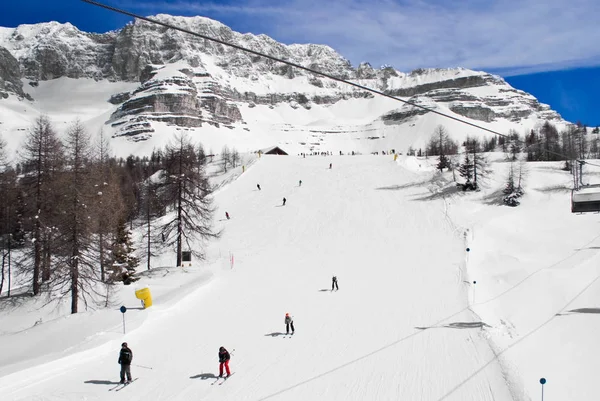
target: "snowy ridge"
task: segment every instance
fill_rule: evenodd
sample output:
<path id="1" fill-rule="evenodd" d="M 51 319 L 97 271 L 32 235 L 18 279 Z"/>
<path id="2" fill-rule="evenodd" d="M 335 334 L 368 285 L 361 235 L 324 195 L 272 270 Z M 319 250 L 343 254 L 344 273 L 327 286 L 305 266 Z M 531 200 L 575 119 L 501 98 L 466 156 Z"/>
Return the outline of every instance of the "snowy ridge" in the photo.
<path id="1" fill-rule="evenodd" d="M 388 99 L 382 99 L 353 87 L 147 22 L 136 20 L 117 31 L 101 34 L 86 34 L 70 24 L 48 23 L 0 29 L 0 44 L 17 60 L 9 64 L 10 74 L 0 78 L 0 128 L 12 149 L 18 148 L 22 134 L 39 114 L 46 113 L 62 127 L 67 116 L 78 116 L 94 134 L 103 130 L 115 138 L 115 149 L 140 153 L 163 145 L 177 129 L 189 130 L 196 139 L 217 150 L 226 145 L 250 152 L 266 146 L 285 145 L 293 153 L 354 151 L 364 153 L 393 149 L 422 148 L 437 124 L 449 125 L 452 136 L 461 141 L 465 135 L 487 135 L 471 127 L 460 126 L 419 109 Z M 559 115 L 527 93 L 514 89 L 499 77 L 483 72 L 461 68 L 419 69 L 406 74 L 388 66 L 373 68 L 367 62 L 355 67 L 329 46 L 310 44 L 282 44 L 265 35 L 241 34 L 217 21 L 202 17 L 180 17 L 158 14 L 156 19 L 274 56 L 333 75 L 504 133 L 513 128 L 523 134 L 548 119 L 560 127 L 567 124 Z M 64 99 L 65 89 L 58 83 L 69 79 L 84 79 L 89 92 L 71 91 L 63 109 L 46 103 L 46 99 Z M 311 142 L 311 131 L 330 132 L 341 126 L 348 132 Z M 67 109 L 66 104 L 88 104 L 93 96 L 98 112 L 92 112 L 91 107 Z M 114 91 L 100 99 L 91 92 L 107 93 L 105 87 L 115 87 L 114 82 L 128 90 Z M 280 129 L 282 123 L 303 134 L 290 137 Z M 25 92 L 34 100 L 24 99 Z"/>

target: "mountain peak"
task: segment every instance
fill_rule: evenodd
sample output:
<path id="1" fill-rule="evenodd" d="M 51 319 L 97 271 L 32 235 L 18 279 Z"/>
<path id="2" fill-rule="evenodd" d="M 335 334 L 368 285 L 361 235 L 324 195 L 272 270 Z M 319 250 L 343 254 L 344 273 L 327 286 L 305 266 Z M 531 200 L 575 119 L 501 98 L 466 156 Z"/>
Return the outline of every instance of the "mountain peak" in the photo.
<path id="1" fill-rule="evenodd" d="M 431 121 L 437 121 L 426 110 L 414 108 L 411 104 L 420 104 L 469 121 L 488 124 L 500 131 L 530 127 L 542 120 L 562 121 L 560 116 L 528 94 L 514 89 L 503 80 L 485 72 L 459 68 L 420 68 L 405 74 L 388 65 L 375 69 L 366 61 L 355 67 L 331 46 L 318 44 L 283 44 L 264 34 L 239 33 L 218 21 L 199 16 L 187 17 L 158 14 L 153 19 L 297 64 L 333 77 L 349 80 L 410 102 L 406 104 L 378 97 L 352 86 L 288 65 L 139 19 L 116 31 L 100 34 L 83 33 L 71 24 L 54 22 L 0 29 L 0 48 L 5 47 L 6 60 L 0 67 L 0 91 L 3 97 L 14 95 L 23 99 L 28 91 L 35 98 L 48 96 L 40 81 L 90 78 L 99 82 L 93 91 L 100 93 L 113 82 L 126 89 L 109 93 L 102 99 L 103 118 L 96 115 L 88 118 L 108 124 L 105 128 L 111 135 L 133 141 L 149 141 L 162 124 L 206 132 L 208 126 L 220 131 L 225 127 L 238 133 L 276 131 L 278 122 L 302 131 L 305 124 L 324 127 L 322 131 L 348 135 L 352 132 L 412 132 L 388 144 L 396 148 L 415 145 L 423 135 L 429 135 Z M 318 149 L 320 142 L 303 138 L 290 145 L 304 152 L 306 147 Z M 30 83 L 37 90 L 22 85 L 23 77 Z M 259 146 L 269 146 L 279 142 L 274 139 Z M 461 126 L 460 135 L 467 133 Z"/>

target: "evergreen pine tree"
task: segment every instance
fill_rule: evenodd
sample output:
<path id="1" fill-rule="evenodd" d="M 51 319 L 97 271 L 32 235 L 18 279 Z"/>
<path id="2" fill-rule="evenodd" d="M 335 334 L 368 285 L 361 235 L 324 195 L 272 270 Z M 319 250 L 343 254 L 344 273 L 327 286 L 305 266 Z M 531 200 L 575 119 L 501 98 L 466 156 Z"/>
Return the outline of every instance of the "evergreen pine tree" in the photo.
<path id="1" fill-rule="evenodd" d="M 440 154 L 438 159 L 438 163 L 436 167 L 440 170 L 441 173 L 444 168 L 449 168 L 450 166 L 449 161 L 446 155 L 444 154 Z"/>
<path id="2" fill-rule="evenodd" d="M 123 219 L 119 221 L 115 240 L 112 247 L 112 259 L 113 271 L 119 272 L 125 269 L 129 272 L 134 272 L 139 263 L 139 259 L 135 256 L 135 250 L 131 236 L 131 233 L 127 227 L 127 222 Z"/>
<path id="3" fill-rule="evenodd" d="M 471 156 L 469 152 L 465 152 L 464 156 L 463 163 L 459 165 L 458 170 L 460 176 L 466 180 L 466 182 L 463 186 L 464 191 L 469 188 L 473 188 L 473 185 L 471 181 L 473 177 L 474 165 L 472 161 Z"/>
<path id="4" fill-rule="evenodd" d="M 513 163 L 511 163 L 509 168 L 509 172 L 505 188 L 504 188 L 503 192 L 505 195 L 509 195 L 513 193 L 514 193 L 515 189 L 514 176 L 514 168 Z"/>

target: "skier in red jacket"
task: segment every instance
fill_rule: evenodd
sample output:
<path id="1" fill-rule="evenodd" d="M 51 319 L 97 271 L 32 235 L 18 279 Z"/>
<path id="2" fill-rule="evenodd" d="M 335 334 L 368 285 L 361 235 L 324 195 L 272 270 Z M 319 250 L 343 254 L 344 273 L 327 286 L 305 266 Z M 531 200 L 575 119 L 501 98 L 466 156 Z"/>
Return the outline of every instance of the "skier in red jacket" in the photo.
<path id="1" fill-rule="evenodd" d="M 231 375 L 229 365 L 230 355 L 228 351 L 223 347 L 221 346 L 219 350 L 219 363 L 220 361 L 219 370 L 219 377 L 223 377 L 223 368 L 224 366 L 228 377 Z"/>

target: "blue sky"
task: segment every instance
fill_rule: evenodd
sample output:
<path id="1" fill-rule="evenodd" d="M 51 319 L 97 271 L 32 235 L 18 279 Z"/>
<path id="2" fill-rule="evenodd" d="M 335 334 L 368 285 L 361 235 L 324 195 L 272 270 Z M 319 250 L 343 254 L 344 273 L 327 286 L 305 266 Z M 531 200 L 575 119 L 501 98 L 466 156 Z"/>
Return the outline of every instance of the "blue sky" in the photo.
<path id="1" fill-rule="evenodd" d="M 511 85 L 531 93 L 545 103 L 549 104 L 569 121 L 580 121 L 592 126 L 600 125 L 598 93 L 600 89 L 600 47 L 596 44 L 600 35 L 600 0 L 465 0 L 455 1 L 433 0 L 299 0 L 104 0 L 108 4 L 144 15 L 163 13 L 178 15 L 201 15 L 218 20 L 240 32 L 264 33 L 283 43 L 317 43 L 330 45 L 355 65 L 366 60 L 376 67 L 386 64 L 406 72 L 419 67 L 462 67 L 487 71 L 503 76 Z M 83 31 L 104 32 L 122 27 L 130 19 L 76 0 L 22 0 L 18 1 L 0 1 L 0 26 L 14 27 L 20 24 L 54 20 L 71 23 Z"/>

